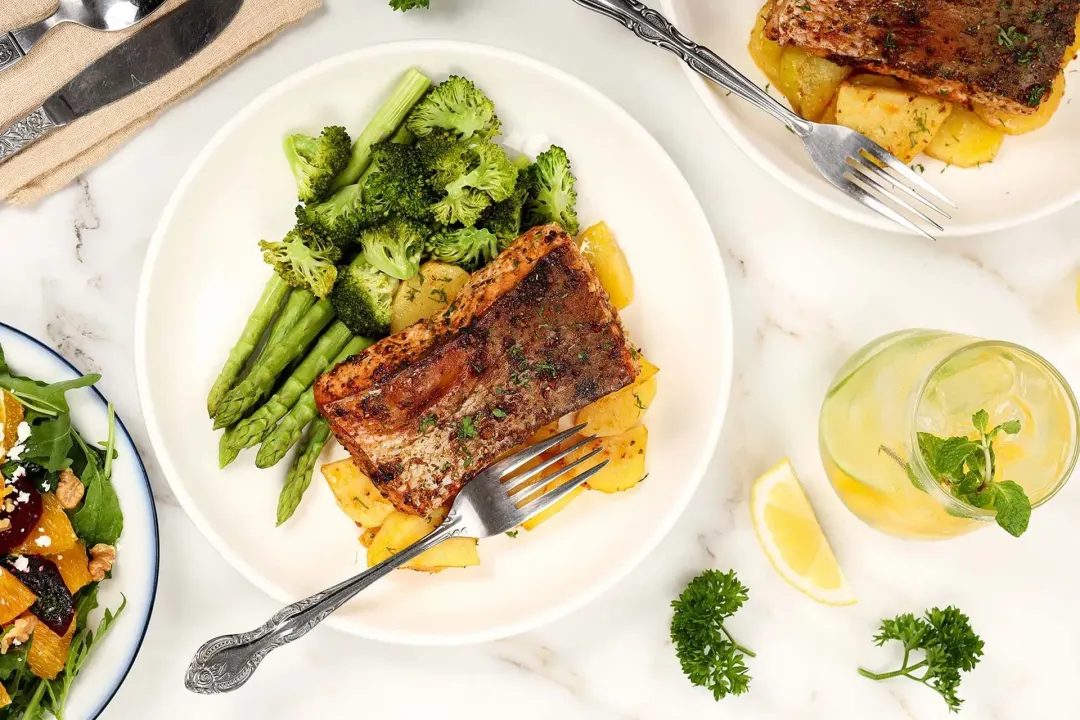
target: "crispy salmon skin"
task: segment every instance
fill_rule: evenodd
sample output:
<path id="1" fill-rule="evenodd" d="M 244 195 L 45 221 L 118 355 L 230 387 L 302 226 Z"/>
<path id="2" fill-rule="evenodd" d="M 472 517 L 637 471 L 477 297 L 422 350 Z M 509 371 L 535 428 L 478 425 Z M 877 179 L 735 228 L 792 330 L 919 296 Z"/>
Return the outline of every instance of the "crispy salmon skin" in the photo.
<path id="1" fill-rule="evenodd" d="M 640 371 L 617 314 L 588 263 L 570 236 L 554 225 L 531 229 L 473 277 L 446 311 L 380 341 L 317 380 L 314 390 L 319 409 L 359 466 L 399 510 L 425 516 L 450 502 L 465 483 L 502 453 L 525 442 L 539 428 L 633 382 Z"/>
<path id="2" fill-rule="evenodd" d="M 778 0 L 766 26 L 766 36 L 784 45 L 793 45 L 842 64 L 853 65 L 907 79 L 922 92 L 962 103 L 979 102 L 1013 113 L 1032 114 L 1048 95 L 1056 77 L 1072 58 L 1064 55 L 1075 39 L 1080 0 Z"/>

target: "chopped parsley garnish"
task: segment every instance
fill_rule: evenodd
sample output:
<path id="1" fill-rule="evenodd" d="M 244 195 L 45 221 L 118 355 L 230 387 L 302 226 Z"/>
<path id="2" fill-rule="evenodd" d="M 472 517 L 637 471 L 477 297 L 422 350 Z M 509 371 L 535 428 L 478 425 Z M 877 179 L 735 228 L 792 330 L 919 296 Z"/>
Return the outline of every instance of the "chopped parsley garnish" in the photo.
<path id="1" fill-rule="evenodd" d="M 466 439 L 476 437 L 478 433 L 473 418 L 467 415 L 460 420 L 458 428 L 458 439 Z"/>
<path id="2" fill-rule="evenodd" d="M 449 304 L 449 300 L 447 295 L 445 291 L 441 289 L 434 289 L 429 292 L 429 296 L 445 304 Z"/>
<path id="3" fill-rule="evenodd" d="M 418 432 L 423 433 L 437 424 L 437 417 L 432 414 L 426 416 L 421 419 Z"/>
<path id="4" fill-rule="evenodd" d="M 519 531 L 515 529 L 516 530 L 507 531 L 505 534 L 509 537 L 515 540 L 518 536 Z"/>
<path id="5" fill-rule="evenodd" d="M 519 344 L 515 344 L 510 348 L 508 352 L 511 358 L 517 361 L 525 361 L 526 357 L 525 358 L 524 348 Z"/>
<path id="6" fill-rule="evenodd" d="M 1043 98 L 1047 91 L 1047 89 L 1044 85 L 1040 84 L 1031 88 L 1027 100 L 1027 105 L 1031 107 L 1038 107 L 1041 103 Z"/>
<path id="7" fill-rule="evenodd" d="M 635 406 L 641 411 L 645 411 L 647 408 L 643 403 L 640 397 L 637 393 L 632 393 L 635 401 Z"/>
<path id="8" fill-rule="evenodd" d="M 499 407 L 494 407 L 491 412 L 492 416 L 498 419 L 502 419 L 507 417 L 507 412 Z"/>
<path id="9" fill-rule="evenodd" d="M 551 378 L 555 378 L 558 372 L 558 367 L 553 363 L 549 361 L 544 361 L 534 365 L 534 370 L 539 374 L 546 375 Z"/>
<path id="10" fill-rule="evenodd" d="M 1028 39 L 1028 35 L 1019 32 L 1015 26 L 1011 26 L 1007 29 L 999 25 L 999 32 L 997 41 L 999 46 L 1003 46 L 1011 49 L 1015 48 L 1018 44 L 1026 43 Z"/>
<path id="11" fill-rule="evenodd" d="M 886 35 L 883 42 L 885 48 L 890 49 L 894 49 L 898 46 L 894 37 L 894 30 L 889 30 Z"/>

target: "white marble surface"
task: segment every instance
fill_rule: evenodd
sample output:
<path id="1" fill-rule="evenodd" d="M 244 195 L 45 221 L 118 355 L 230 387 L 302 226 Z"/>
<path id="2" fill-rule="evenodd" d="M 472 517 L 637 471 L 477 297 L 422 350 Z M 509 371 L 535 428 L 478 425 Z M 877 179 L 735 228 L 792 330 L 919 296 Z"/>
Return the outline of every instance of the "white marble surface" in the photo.
<path id="1" fill-rule="evenodd" d="M 105 718 L 281 718 L 378 717 L 647 719 L 725 717 L 747 720 L 930 720 L 947 716 L 937 695 L 908 683 L 876 684 L 855 675 L 857 665 L 884 666 L 896 658 L 869 643 L 879 617 L 951 602 L 963 607 L 987 643 L 986 659 L 963 683 L 964 717 L 982 720 L 1047 720 L 1074 716 L 1080 617 L 1072 608 L 1080 592 L 1080 566 L 1071 556 L 1079 538 L 1080 484 L 1073 484 L 1035 515 L 1031 530 L 1019 542 L 992 530 L 940 545 L 903 542 L 874 533 L 845 511 L 825 481 L 816 450 L 816 413 L 830 375 L 853 350 L 876 335 L 901 327 L 937 326 L 1023 342 L 1044 353 L 1074 380 L 1080 377 L 1080 317 L 1074 301 L 1080 254 L 1074 235 L 1080 207 L 1008 234 L 932 244 L 843 224 L 785 191 L 737 152 L 700 106 L 673 59 L 566 0 L 434 0 L 431 13 L 391 14 L 383 0 L 328 0 L 326 8 L 172 112 L 80 182 L 32 209 L 0 209 L 3 275 L 0 285 L 0 318 L 49 341 L 85 371 L 104 371 L 102 386 L 131 426 L 153 476 L 163 537 L 161 585 L 152 626 L 136 666 Z M 466 39 L 524 51 L 579 75 L 630 110 L 668 149 L 697 192 L 712 222 L 733 289 L 736 320 L 736 381 L 724 437 L 706 481 L 682 523 L 634 574 L 593 605 L 539 632 L 484 646 L 429 651 L 376 644 L 324 630 L 270 659 L 246 689 L 227 697 L 201 698 L 184 692 L 181 674 L 193 650 L 210 635 L 254 627 L 277 608 L 212 552 L 180 510 L 157 469 L 140 422 L 132 359 L 133 308 L 143 253 L 161 211 L 180 175 L 219 126 L 259 93 L 292 70 L 341 52 L 381 41 L 421 37 Z M 748 488 L 753 478 L 787 454 L 793 459 L 861 602 L 852 608 L 819 607 L 784 584 L 759 550 L 748 516 Z M 730 626 L 756 652 L 751 693 L 717 704 L 682 678 L 667 637 L 668 604 L 690 577 L 705 567 L 735 568 L 751 589 L 751 601 Z"/>

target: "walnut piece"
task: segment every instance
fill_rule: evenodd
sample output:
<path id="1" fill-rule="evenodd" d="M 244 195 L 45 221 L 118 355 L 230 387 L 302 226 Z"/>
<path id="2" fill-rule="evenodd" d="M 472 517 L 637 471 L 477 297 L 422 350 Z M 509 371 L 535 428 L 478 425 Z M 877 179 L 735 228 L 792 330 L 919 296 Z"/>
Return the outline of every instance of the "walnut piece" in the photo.
<path id="1" fill-rule="evenodd" d="M 83 498 L 85 489 L 79 478 L 69 469 L 64 469 L 60 474 L 58 487 L 55 492 L 56 497 L 62 507 L 69 510 L 76 508 Z"/>
<path id="2" fill-rule="evenodd" d="M 88 565 L 88 570 L 93 581 L 100 581 L 104 579 L 106 573 L 111 570 L 115 561 L 116 553 L 115 547 L 103 543 L 99 543 L 90 549 L 91 559 Z"/>
<path id="3" fill-rule="evenodd" d="M 30 616 L 16 618 L 13 625 L 8 628 L 0 639 L 0 654 L 6 654 L 13 645 L 20 645 L 26 643 L 30 638 L 31 634 L 36 626 L 37 620 L 36 616 L 28 615 Z"/>
<path id="4" fill-rule="evenodd" d="M 0 519 L 0 532 L 6 531 L 11 528 L 11 522 L 9 518 Z"/>

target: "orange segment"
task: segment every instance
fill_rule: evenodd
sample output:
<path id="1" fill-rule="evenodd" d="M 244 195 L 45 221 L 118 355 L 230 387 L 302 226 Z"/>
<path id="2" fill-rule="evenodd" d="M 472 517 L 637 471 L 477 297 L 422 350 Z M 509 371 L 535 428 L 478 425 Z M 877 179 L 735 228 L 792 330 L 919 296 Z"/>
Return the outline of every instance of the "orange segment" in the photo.
<path id="1" fill-rule="evenodd" d="M 0 625 L 6 625 L 30 608 L 37 599 L 36 595 L 15 577 L 12 573 L 5 569 L 0 569 Z"/>
<path id="2" fill-rule="evenodd" d="M 21 403 L 9 392 L 5 390 L 0 390 L 0 432 L 0 460 L 3 460 L 7 453 L 17 442 L 17 429 L 19 425 L 25 418 L 25 412 Z"/>
<path id="3" fill-rule="evenodd" d="M 88 569 L 88 557 L 84 543 L 80 540 L 70 549 L 50 558 L 56 565 L 69 591 L 73 594 L 83 587 L 90 583 L 92 579 Z"/>
<path id="4" fill-rule="evenodd" d="M 78 540 L 68 516 L 53 493 L 42 493 L 43 510 L 42 515 L 37 525 L 20 545 L 12 550 L 12 554 L 31 555 L 52 555 L 66 552 L 74 548 Z"/>
<path id="5" fill-rule="evenodd" d="M 27 661 L 34 675 L 40 678 L 52 680 L 65 668 L 68 652 L 77 625 L 73 618 L 67 631 L 63 637 L 59 636 L 39 621 L 35 627 L 33 634 L 33 639 L 27 657 Z"/>

